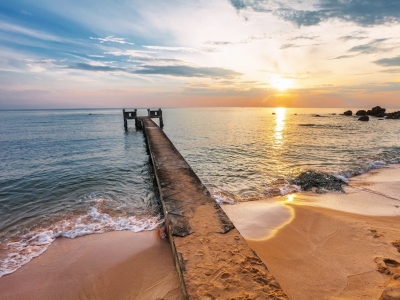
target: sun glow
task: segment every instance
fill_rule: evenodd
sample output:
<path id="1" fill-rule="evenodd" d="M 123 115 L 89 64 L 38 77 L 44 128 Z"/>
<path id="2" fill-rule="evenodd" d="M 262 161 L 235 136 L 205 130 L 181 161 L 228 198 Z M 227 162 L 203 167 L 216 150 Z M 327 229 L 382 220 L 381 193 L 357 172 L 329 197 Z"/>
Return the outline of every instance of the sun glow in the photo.
<path id="1" fill-rule="evenodd" d="M 289 78 L 275 77 L 274 77 L 270 79 L 270 86 L 282 92 L 293 87 L 294 85 L 294 80 Z"/>

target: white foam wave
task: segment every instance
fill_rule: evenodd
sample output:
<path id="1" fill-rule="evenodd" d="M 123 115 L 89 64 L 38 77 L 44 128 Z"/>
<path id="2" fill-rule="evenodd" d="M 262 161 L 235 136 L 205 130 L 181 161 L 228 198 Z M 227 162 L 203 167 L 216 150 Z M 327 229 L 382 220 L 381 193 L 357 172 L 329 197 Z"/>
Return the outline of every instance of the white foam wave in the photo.
<path id="1" fill-rule="evenodd" d="M 286 181 L 282 182 L 284 183 L 276 183 L 266 187 L 265 190 L 265 194 L 271 197 L 282 196 L 293 193 L 301 191 L 301 187 L 297 185 L 291 184 L 290 184 Z"/>
<path id="2" fill-rule="evenodd" d="M 126 230 L 136 232 L 156 229 L 163 221 L 159 216 L 145 217 L 132 216 L 118 217 L 113 217 L 106 213 L 99 211 L 97 207 L 91 207 L 87 214 L 70 219 L 61 221 L 51 225 L 49 228 L 44 228 L 36 230 L 22 236 L 19 241 L 8 243 L 4 249 L 7 254 L 0 263 L 0 277 L 12 273 L 35 257 L 41 255 L 57 237 L 74 238 L 90 234 Z"/>
<path id="3" fill-rule="evenodd" d="M 221 205 L 222 204 L 226 204 L 231 205 L 235 204 L 235 200 L 227 196 L 220 193 L 217 193 L 213 195 L 213 197 L 217 203 Z"/>
<path id="4" fill-rule="evenodd" d="M 336 174 L 333 174 L 334 177 L 338 179 L 343 181 L 343 182 L 347 184 L 349 180 L 344 176 Z"/>

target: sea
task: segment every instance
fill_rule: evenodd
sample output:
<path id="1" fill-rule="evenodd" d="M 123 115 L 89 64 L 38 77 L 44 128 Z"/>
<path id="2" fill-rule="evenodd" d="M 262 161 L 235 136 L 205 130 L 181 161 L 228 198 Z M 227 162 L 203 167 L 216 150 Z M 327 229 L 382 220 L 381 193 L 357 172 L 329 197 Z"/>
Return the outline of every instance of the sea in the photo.
<path id="1" fill-rule="evenodd" d="M 0 110 L 0 277 L 11 273 L 41 254 L 59 237 L 71 238 L 119 230 L 142 231 L 156 229 L 163 221 L 154 183 L 154 175 L 142 131 L 136 129 L 133 121 L 128 121 L 128 130 L 124 130 L 122 109 L 73 109 L 69 110 Z M 341 115 L 347 109 L 327 108 L 163 108 L 164 131 L 214 197 L 215 201 L 223 205 L 234 205 L 241 202 L 261 200 L 293 193 L 302 193 L 302 187 L 292 183 L 294 178 L 305 172 L 313 171 L 319 174 L 329 174 L 346 182 L 350 177 L 367 172 L 372 169 L 400 163 L 400 121 L 371 118 L 369 122 L 358 121 L 357 117 Z M 147 115 L 147 109 L 138 109 L 138 115 Z"/>

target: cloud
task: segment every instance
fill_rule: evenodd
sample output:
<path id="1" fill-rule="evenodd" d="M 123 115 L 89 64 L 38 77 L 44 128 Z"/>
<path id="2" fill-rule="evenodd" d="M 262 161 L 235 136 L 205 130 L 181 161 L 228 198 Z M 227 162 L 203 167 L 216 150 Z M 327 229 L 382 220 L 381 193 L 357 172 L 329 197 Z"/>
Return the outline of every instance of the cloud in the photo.
<path id="1" fill-rule="evenodd" d="M 382 48 L 381 44 L 388 39 L 376 39 L 366 44 L 355 46 L 348 50 L 348 52 L 357 52 L 360 54 L 369 54 L 383 52 L 389 51 L 391 49 L 383 48 Z"/>
<path id="2" fill-rule="evenodd" d="M 339 56 L 332 59 L 343 59 L 355 57 L 357 55 L 341 55 L 343 56 Z"/>
<path id="3" fill-rule="evenodd" d="M 17 34 L 27 36 L 29 37 L 47 41 L 55 41 L 60 42 L 64 41 L 60 38 L 42 31 L 27 28 L 13 24 L 8 23 L 0 21 L 0 30 L 3 31 L 11 32 L 13 34 Z"/>
<path id="4" fill-rule="evenodd" d="M 284 44 L 279 48 L 282 49 L 295 48 L 311 46 L 316 46 L 321 45 L 323 44 L 318 44 L 318 43 L 302 45 L 297 44 L 287 43 L 288 44 Z"/>
<path id="5" fill-rule="evenodd" d="M 293 37 L 288 40 L 300 40 L 298 39 L 313 40 L 319 38 L 319 36 L 305 35 L 301 35 L 299 36 Z"/>
<path id="6" fill-rule="evenodd" d="M 101 41 L 99 42 L 102 43 L 116 43 L 123 44 L 134 45 L 134 43 L 128 42 L 127 42 L 125 38 L 121 38 L 115 37 L 111 35 L 104 38 L 98 38 L 90 37 L 90 39 L 95 40 Z"/>
<path id="7" fill-rule="evenodd" d="M 339 40 L 345 42 L 351 40 L 360 40 L 368 38 L 365 36 L 358 36 L 346 35 L 348 36 L 343 36 L 339 38 Z"/>
<path id="8" fill-rule="evenodd" d="M 374 61 L 374 63 L 378 64 L 379 65 L 389 67 L 400 66 L 400 56 L 396 56 L 398 57 L 388 58 L 386 58 Z"/>
<path id="9" fill-rule="evenodd" d="M 104 52 L 104 54 L 116 56 L 125 56 L 139 58 L 151 58 L 151 55 L 149 54 L 155 53 L 150 51 L 132 50 L 116 50 L 114 51 Z"/>
<path id="10" fill-rule="evenodd" d="M 206 44 L 216 46 L 223 46 L 235 44 L 233 42 L 221 41 L 209 41 L 204 44 Z"/>
<path id="11" fill-rule="evenodd" d="M 131 70 L 127 68 L 115 67 L 98 65 L 94 65 L 85 63 L 76 63 L 76 64 L 66 67 L 66 69 L 72 69 L 88 71 L 101 72 L 113 72 L 117 71 L 131 74 L 150 75 L 162 75 L 178 77 L 189 77 L 212 78 L 231 78 L 236 77 L 242 74 L 231 70 L 222 68 L 212 67 L 204 67 L 184 65 L 142 65 Z"/>
<path id="12" fill-rule="evenodd" d="M 165 75 L 181 77 L 200 77 L 223 78 L 227 78 L 236 77 L 242 74 L 231 70 L 222 68 L 212 67 L 199 67 L 183 65 L 161 66 L 143 65 L 139 69 L 130 73 L 137 74 Z"/>
<path id="13" fill-rule="evenodd" d="M 301 45 L 299 45 L 287 43 L 288 44 L 284 44 L 279 48 L 281 49 L 294 48 L 301 47 Z"/>
<path id="14" fill-rule="evenodd" d="M 244 10 L 252 10 L 256 12 L 271 12 L 282 19 L 290 22 L 299 27 L 304 26 L 312 26 L 331 19 L 336 19 L 357 24 L 361 26 L 366 27 L 392 23 L 400 23 L 400 1 L 396 0 L 319 0 L 312 2 L 311 8 L 309 2 L 301 1 L 265 0 L 230 0 L 231 5 L 239 11 Z"/>
<path id="15" fill-rule="evenodd" d="M 142 47 L 153 50 L 173 51 L 186 51 L 193 52 L 197 52 L 200 50 L 194 49 L 196 48 L 182 47 L 175 47 L 157 46 L 150 46 L 142 45 Z"/>
<path id="16" fill-rule="evenodd" d="M 117 71 L 121 71 L 126 72 L 126 69 L 117 67 L 104 66 L 90 65 L 92 64 L 82 63 L 77 63 L 73 65 L 66 68 L 69 69 L 73 69 L 89 71 L 99 71 L 106 72 Z"/>
<path id="17" fill-rule="evenodd" d="M 380 71 L 380 72 L 384 73 L 388 73 L 399 74 L 400 72 L 400 68 L 396 68 L 398 69 L 388 69 Z"/>

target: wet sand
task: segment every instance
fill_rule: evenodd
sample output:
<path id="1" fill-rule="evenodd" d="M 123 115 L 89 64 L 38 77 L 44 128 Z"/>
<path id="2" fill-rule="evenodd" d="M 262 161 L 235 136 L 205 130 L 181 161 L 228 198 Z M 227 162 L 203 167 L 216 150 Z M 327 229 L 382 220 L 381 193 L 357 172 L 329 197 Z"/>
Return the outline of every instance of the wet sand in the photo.
<path id="1" fill-rule="evenodd" d="M 251 246 L 265 263 L 285 291 L 293 300 L 326 299 L 400 299 L 400 169 L 397 164 L 388 168 L 376 170 L 351 179 L 345 194 L 331 193 L 321 195 L 313 193 L 301 193 L 272 200 L 255 203 L 247 203 L 225 207 L 228 215 Z M 251 223 L 258 224 L 251 233 L 249 224 L 237 217 L 240 211 L 251 216 Z M 291 213 L 289 217 L 282 219 L 282 214 L 286 214 Z M 282 205 L 281 209 L 276 208 L 277 203 Z M 279 210 L 280 214 L 275 213 Z"/>
<path id="2" fill-rule="evenodd" d="M 167 240 L 157 238 L 155 230 L 136 233 L 125 231 L 95 234 L 73 239 L 58 238 L 45 253 L 29 262 L 13 273 L 0 278 L 0 300 L 13 299 L 99 299 L 183 299 L 177 273 L 175 269 L 171 248 Z"/>

